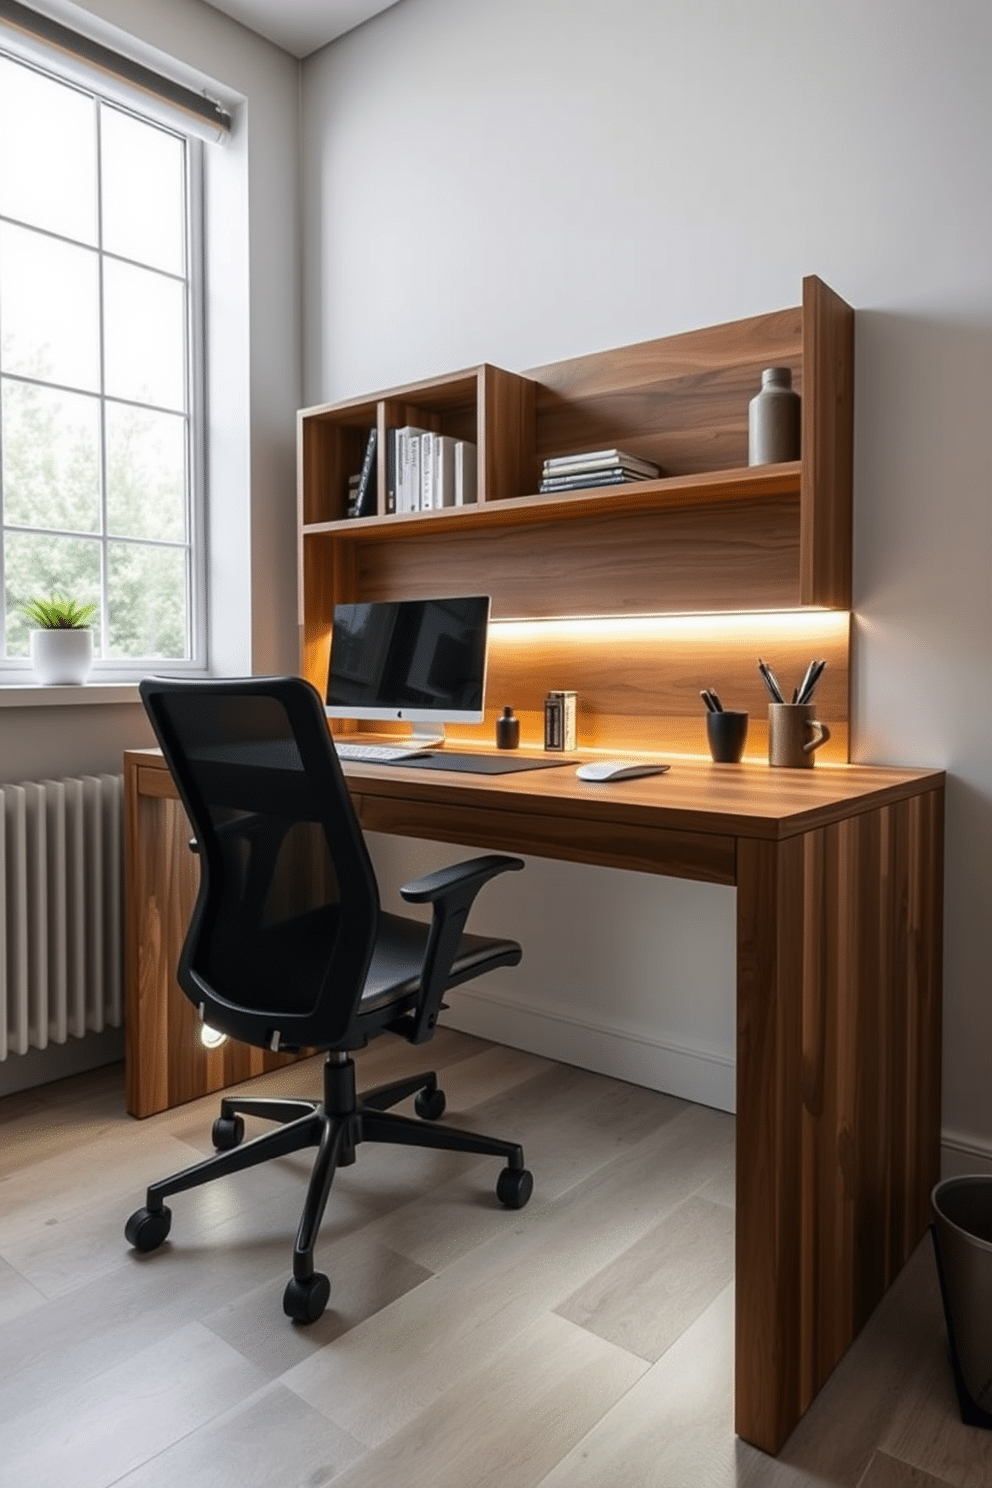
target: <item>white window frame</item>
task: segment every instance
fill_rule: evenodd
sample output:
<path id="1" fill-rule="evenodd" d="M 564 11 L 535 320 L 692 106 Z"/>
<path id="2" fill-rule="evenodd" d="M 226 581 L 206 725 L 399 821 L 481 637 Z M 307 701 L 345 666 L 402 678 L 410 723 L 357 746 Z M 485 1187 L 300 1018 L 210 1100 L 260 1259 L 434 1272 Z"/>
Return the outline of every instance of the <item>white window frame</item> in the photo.
<path id="1" fill-rule="evenodd" d="M 186 116 L 93 69 L 80 59 L 53 52 L 40 43 L 0 24 L 0 53 L 57 81 L 87 93 L 103 104 L 129 112 L 137 118 L 182 137 L 185 145 L 186 241 L 186 352 L 188 508 L 188 657 L 124 657 L 95 659 L 90 680 L 109 684 L 136 680 L 152 671 L 164 671 L 172 675 L 205 674 L 209 668 L 209 633 L 207 535 L 206 386 L 206 272 L 203 138 L 218 138 L 211 130 L 189 124 Z M 0 656 L 0 685 L 31 685 L 34 676 L 29 658 Z M 106 563 L 101 591 L 101 616 L 106 636 Z M 0 594 L 4 580 L 3 545 L 0 541 Z M 106 395 L 102 384 L 99 391 L 102 424 Z M 105 505 L 105 472 L 101 471 L 101 504 Z M 98 157 L 96 190 L 99 195 L 102 164 Z M 101 240 L 95 247 L 102 264 L 104 252 Z M 109 537 L 104 530 L 99 537 L 105 550 Z"/>

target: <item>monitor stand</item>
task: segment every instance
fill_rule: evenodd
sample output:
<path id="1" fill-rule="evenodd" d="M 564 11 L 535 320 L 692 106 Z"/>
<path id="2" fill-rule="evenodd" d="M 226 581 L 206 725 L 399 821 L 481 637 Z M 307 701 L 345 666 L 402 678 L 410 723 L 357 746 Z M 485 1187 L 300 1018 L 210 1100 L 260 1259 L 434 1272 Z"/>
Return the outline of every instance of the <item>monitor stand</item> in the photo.
<path id="1" fill-rule="evenodd" d="M 413 726 L 410 738 L 413 746 L 418 749 L 424 749 L 437 746 L 443 746 L 445 739 L 444 725 L 431 725 L 427 730 Z"/>

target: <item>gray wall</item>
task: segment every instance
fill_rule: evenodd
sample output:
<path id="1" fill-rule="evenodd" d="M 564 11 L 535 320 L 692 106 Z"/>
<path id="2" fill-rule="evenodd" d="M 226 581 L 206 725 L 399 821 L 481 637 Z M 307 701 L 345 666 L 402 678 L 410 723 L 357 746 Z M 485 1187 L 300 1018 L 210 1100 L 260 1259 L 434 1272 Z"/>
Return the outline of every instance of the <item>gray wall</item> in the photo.
<path id="1" fill-rule="evenodd" d="M 838 0 L 830 5 L 803 0 L 511 0 L 406 0 L 303 64 L 304 401 L 332 400 L 486 360 L 514 369 L 797 303 L 803 274 L 818 273 L 856 308 L 854 757 L 948 768 L 943 1137 L 949 1155 L 992 1154 L 992 998 L 990 683 L 987 663 L 992 462 L 992 206 L 986 186 L 992 175 L 992 11 L 984 0 Z M 613 980 L 590 991 L 586 965 L 600 962 L 585 916 L 594 904 L 604 926 L 629 925 L 628 885 L 612 874 L 584 869 L 577 913 L 572 867 L 535 864 L 528 898 L 511 906 L 528 951 L 517 981 L 504 984 L 486 1010 L 489 1027 L 531 1037 L 535 1010 L 581 1041 L 594 1026 L 618 1038 L 641 1031 L 721 1060 L 733 1043 L 717 1008 L 733 995 L 722 969 L 733 906 L 699 885 L 638 884 L 637 916 L 652 907 L 661 928 L 652 945 L 637 931 Z M 380 859 L 399 876 L 424 850 L 380 843 Z"/>

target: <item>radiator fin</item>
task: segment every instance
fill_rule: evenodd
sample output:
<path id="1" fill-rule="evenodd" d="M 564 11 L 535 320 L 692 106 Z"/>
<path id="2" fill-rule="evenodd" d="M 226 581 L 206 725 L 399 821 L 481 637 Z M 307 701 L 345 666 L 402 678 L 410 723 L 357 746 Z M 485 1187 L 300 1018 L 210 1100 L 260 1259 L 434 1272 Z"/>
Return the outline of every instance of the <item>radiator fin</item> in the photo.
<path id="1" fill-rule="evenodd" d="M 121 1024 L 123 992 L 122 835 L 123 776 L 110 774 L 0 786 L 0 1059 Z"/>

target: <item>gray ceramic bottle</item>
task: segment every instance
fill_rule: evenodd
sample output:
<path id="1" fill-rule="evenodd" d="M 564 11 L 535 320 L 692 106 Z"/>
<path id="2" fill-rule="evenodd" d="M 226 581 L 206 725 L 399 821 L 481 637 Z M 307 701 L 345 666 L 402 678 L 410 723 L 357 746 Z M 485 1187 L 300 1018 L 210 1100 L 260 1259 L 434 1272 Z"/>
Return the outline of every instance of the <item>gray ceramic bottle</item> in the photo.
<path id="1" fill-rule="evenodd" d="M 791 461 L 800 459 L 801 398 L 791 385 L 791 372 L 790 368 L 774 367 L 763 370 L 761 391 L 749 402 L 748 439 L 748 462 L 751 466 Z"/>

